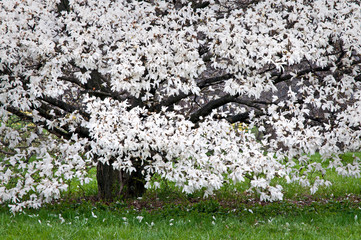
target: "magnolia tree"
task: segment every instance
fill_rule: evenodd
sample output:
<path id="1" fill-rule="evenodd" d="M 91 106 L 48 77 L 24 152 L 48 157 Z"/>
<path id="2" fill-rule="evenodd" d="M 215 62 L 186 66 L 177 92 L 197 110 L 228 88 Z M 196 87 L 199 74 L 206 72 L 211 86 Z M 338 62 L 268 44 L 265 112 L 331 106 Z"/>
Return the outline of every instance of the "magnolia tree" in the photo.
<path id="1" fill-rule="evenodd" d="M 139 196 L 149 187 L 158 187 L 159 183 L 151 179 L 154 174 L 174 183 L 188 193 L 202 189 L 206 196 L 226 183 L 249 181 L 251 190 L 259 194 L 261 200 L 282 200 L 282 186 L 272 184 L 277 176 L 309 187 L 312 194 L 319 186 L 330 184 L 325 175 L 327 167 L 342 175 L 360 177 L 360 160 L 356 157 L 346 162 L 340 157 L 342 153 L 360 151 L 361 121 L 361 7 L 359 1 L 326 0 L 210 1 L 178 0 L 174 1 L 76 0 L 2 0 L 0 4 L 0 137 L 0 203 L 7 203 L 15 212 L 27 207 L 36 208 L 61 196 L 61 192 L 68 190 L 70 180 L 77 179 L 82 183 L 88 183 L 87 172 L 96 165 L 99 197 L 110 200 L 119 196 Z M 313 162 L 309 157 L 319 152 L 322 162 Z M 233 128 L 238 123 L 246 124 L 246 129 Z"/>

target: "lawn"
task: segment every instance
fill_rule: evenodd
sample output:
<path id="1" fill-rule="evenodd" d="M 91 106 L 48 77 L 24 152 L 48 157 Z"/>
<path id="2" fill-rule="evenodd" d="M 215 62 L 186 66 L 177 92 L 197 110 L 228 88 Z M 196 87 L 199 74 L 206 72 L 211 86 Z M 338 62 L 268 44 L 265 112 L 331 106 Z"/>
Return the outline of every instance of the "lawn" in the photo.
<path id="1" fill-rule="evenodd" d="M 159 209 L 151 211 L 124 206 L 105 206 L 101 204 L 92 204 L 85 202 L 78 204 L 62 204 L 42 209 L 38 211 L 27 211 L 14 217 L 3 209 L 0 215 L 0 233 L 3 239 L 358 239 L 361 235 L 361 222 L 358 216 L 361 216 L 361 208 L 352 201 L 346 200 L 339 201 L 335 200 L 324 203 L 315 202 L 299 205 L 287 202 L 263 205 L 255 204 L 238 204 L 238 208 L 228 209 L 221 206 L 211 209 L 207 209 L 207 205 L 213 205 L 211 200 L 200 202 L 188 207 L 184 205 L 166 205 Z M 204 204 L 204 208 L 198 207 Z"/>

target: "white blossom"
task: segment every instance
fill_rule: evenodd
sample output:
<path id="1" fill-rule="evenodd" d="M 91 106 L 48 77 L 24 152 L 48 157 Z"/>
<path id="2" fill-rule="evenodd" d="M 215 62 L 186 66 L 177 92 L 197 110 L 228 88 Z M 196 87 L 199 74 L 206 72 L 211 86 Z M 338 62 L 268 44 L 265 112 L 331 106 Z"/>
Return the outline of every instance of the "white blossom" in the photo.
<path id="1" fill-rule="evenodd" d="M 5 0 L 0 3 L 0 154 L 0 203 L 8 203 L 13 213 L 29 207 L 36 208 L 60 198 L 71 180 L 78 179 L 82 184 L 90 181 L 86 172 L 98 163 L 107 163 L 113 158 L 112 168 L 130 173 L 136 171 L 138 163 L 142 165 L 147 187 L 160 187 L 158 182 L 151 183 L 151 176 L 156 174 L 180 187 L 186 194 L 202 189 L 208 196 L 228 181 L 235 183 L 250 179 L 250 190 L 259 194 L 261 200 L 274 201 L 283 199 L 282 186 L 273 184 L 273 179 L 284 177 L 288 183 L 297 182 L 315 192 L 320 187 L 332 184 L 321 177 L 327 173 L 324 165 L 345 176 L 360 177 L 360 159 L 354 156 L 352 162 L 345 163 L 339 155 L 343 153 L 361 151 L 361 81 L 361 10 L 359 1 L 336 0 L 331 2 L 322 0 L 308 1 L 254 1 L 247 7 L 239 1 L 209 1 L 209 6 L 196 9 L 185 0 L 175 4 L 168 1 L 70 1 L 66 10 L 60 12 L 59 1 L 30 0 L 26 1 Z M 248 130 L 235 130 L 230 118 L 247 114 Z M 9 126 L 15 115 L 24 120 L 19 126 Z M 320 153 L 322 164 L 313 162 L 311 156 Z M 314 171 L 320 175 L 315 179 L 308 178 Z M 252 133 L 256 128 L 262 136 Z"/>

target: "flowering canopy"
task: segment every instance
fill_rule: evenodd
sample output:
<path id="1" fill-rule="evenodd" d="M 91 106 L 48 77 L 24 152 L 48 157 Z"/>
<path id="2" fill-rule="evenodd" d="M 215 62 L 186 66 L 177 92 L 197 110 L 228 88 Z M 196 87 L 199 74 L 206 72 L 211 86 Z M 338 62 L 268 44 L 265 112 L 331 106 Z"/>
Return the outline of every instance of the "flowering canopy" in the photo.
<path id="1" fill-rule="evenodd" d="M 209 195 L 226 181 L 238 182 L 250 179 L 251 190 L 258 191 L 262 200 L 282 200 L 282 186 L 271 186 L 271 179 L 284 176 L 288 182 L 299 182 L 316 192 L 318 186 L 331 184 L 320 176 L 310 181 L 307 173 L 318 172 L 324 175 L 326 166 L 334 169 L 340 174 L 360 177 L 360 159 L 355 157 L 353 162 L 344 163 L 338 155 L 347 151 L 359 151 L 361 146 L 361 69 L 361 7 L 359 1 L 334 0 L 204 1 L 186 1 L 60 0 L 56 1 L 36 0 L 2 0 L 0 4 L 0 160 L 0 203 L 9 203 L 15 212 L 25 207 L 37 207 L 60 197 L 61 191 L 68 189 L 68 180 L 76 178 L 86 183 L 88 168 L 98 163 L 111 163 L 114 168 L 131 173 L 141 164 L 147 187 L 152 187 L 149 181 L 154 173 L 177 184 L 187 193 L 202 189 Z M 249 130 L 233 130 L 231 123 L 246 122 Z M 312 162 L 309 157 L 318 151 L 324 163 Z M 251 128 L 260 133 L 256 137 Z"/>

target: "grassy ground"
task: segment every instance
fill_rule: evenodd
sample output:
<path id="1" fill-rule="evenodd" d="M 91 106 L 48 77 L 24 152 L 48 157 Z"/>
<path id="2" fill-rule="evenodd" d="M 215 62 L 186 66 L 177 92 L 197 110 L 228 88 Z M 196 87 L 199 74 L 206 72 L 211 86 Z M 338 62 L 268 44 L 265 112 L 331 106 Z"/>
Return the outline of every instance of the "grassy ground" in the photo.
<path id="1" fill-rule="evenodd" d="M 72 182 L 71 191 L 66 194 L 62 202 L 46 206 L 39 210 L 27 210 L 23 213 L 13 216 L 5 206 L 0 207 L 0 239 L 361 239 L 361 180 L 347 177 L 341 177 L 330 171 L 327 178 L 335 183 L 329 188 L 322 188 L 314 195 L 310 195 L 309 190 L 293 184 L 285 186 L 285 200 L 281 202 L 265 203 L 259 202 L 256 197 L 245 193 L 246 184 L 234 186 L 224 186 L 213 198 L 203 199 L 201 193 L 185 195 L 170 184 L 163 183 L 161 189 L 148 191 L 142 199 L 135 199 L 110 203 L 96 201 L 96 182 L 78 188 L 77 182 Z"/>
<path id="2" fill-rule="evenodd" d="M 2 209 L 0 215 L 0 236 L 4 239 L 359 239 L 361 235 L 361 220 L 357 217 L 361 215 L 361 210 L 355 202 L 343 200 L 330 202 L 326 204 L 316 202 L 305 205 L 298 205 L 290 203 L 276 203 L 265 205 L 254 205 L 240 204 L 238 209 L 214 208 L 207 208 L 208 205 L 213 205 L 212 201 L 206 201 L 189 208 L 183 206 L 179 207 L 169 205 L 155 211 L 145 211 L 124 207 L 113 207 L 84 203 L 77 205 L 60 205 L 43 209 L 37 212 L 31 211 L 13 217 Z"/>

